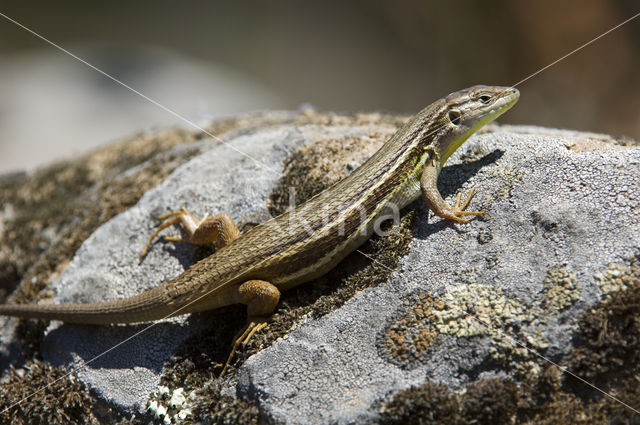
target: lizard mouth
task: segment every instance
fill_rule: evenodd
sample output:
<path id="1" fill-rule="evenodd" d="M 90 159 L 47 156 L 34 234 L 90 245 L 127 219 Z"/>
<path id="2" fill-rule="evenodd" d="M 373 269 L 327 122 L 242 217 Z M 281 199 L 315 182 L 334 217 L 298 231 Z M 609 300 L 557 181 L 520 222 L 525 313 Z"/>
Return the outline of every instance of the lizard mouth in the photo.
<path id="1" fill-rule="evenodd" d="M 510 87 L 509 88 L 505 88 L 504 93 L 500 94 L 495 104 L 495 108 L 490 111 L 489 115 L 494 119 L 509 109 L 518 101 L 520 94 L 518 90 L 514 88 Z"/>

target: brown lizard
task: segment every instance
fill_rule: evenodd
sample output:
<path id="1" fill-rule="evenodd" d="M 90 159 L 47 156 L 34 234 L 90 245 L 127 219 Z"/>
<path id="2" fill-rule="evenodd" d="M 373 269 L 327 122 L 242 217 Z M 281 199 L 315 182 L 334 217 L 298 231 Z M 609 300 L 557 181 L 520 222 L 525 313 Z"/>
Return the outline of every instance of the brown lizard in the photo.
<path id="1" fill-rule="evenodd" d="M 87 324 L 131 323 L 157 320 L 175 315 L 203 311 L 237 303 L 247 304 L 248 322 L 243 332 L 236 340 L 229 360 L 240 343 L 245 342 L 258 330 L 264 327 L 267 318 L 273 314 L 279 301 L 280 292 L 324 274 L 372 235 L 376 219 L 389 213 L 392 205 L 400 209 L 422 195 L 428 207 L 437 215 L 446 219 L 467 223 L 461 215 L 480 215 L 480 212 L 465 211 L 473 195 L 472 189 L 463 204 L 459 193 L 453 208 L 443 200 L 436 186 L 438 175 L 449 156 L 474 132 L 503 113 L 516 103 L 520 94 L 515 88 L 484 86 L 476 86 L 453 93 L 433 103 L 414 116 L 403 126 L 367 161 L 350 175 L 298 207 L 251 229 L 242 235 L 229 215 L 223 214 L 198 220 L 184 209 L 161 217 L 165 221 L 149 239 L 143 255 L 159 231 L 173 224 L 182 223 L 187 235 L 185 241 L 197 244 L 215 243 L 218 249 L 215 253 L 197 263 L 175 278 L 133 297 L 89 304 L 38 305 L 0 305 L 0 315 L 45 319 Z M 322 217 L 317 212 L 321 210 L 330 211 L 329 217 Z"/>

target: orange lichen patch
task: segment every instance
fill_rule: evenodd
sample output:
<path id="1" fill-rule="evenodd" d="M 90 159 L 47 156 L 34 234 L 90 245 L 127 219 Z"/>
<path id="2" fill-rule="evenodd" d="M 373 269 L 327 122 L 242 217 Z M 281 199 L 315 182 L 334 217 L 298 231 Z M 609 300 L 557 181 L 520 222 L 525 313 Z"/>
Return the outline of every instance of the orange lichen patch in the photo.
<path id="1" fill-rule="evenodd" d="M 418 297 L 411 299 L 409 308 L 393 321 L 386 329 L 381 338 L 382 344 L 377 344 L 384 358 L 402 367 L 411 367 L 417 364 L 433 344 L 439 334 L 433 326 L 434 315 L 432 307 L 435 301 L 432 297 L 425 293 Z"/>
<path id="2" fill-rule="evenodd" d="M 438 334 L 432 331 L 428 331 L 425 329 L 421 329 L 416 336 L 414 340 L 414 343 L 418 352 L 421 353 L 431 346 L 433 341 Z"/>

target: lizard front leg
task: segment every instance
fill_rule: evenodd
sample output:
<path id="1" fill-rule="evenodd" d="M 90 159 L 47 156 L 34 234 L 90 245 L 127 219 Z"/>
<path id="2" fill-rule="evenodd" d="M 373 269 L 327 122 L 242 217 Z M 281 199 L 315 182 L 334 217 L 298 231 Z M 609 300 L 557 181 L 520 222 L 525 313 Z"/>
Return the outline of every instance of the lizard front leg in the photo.
<path id="1" fill-rule="evenodd" d="M 221 213 L 209 218 L 207 213 L 201 220 L 197 219 L 183 207 L 180 211 L 172 212 L 159 217 L 158 220 L 164 220 L 152 234 L 140 255 L 141 261 L 148 251 L 151 244 L 160 231 L 174 224 L 181 223 L 184 229 L 187 234 L 187 238 L 171 237 L 165 236 L 164 240 L 171 241 L 186 242 L 199 245 L 214 243 L 218 249 L 227 245 L 240 236 L 240 231 L 229 214 Z"/>
<path id="2" fill-rule="evenodd" d="M 458 193 L 455 205 L 451 208 L 441 196 L 437 188 L 437 179 L 439 171 L 436 165 L 431 164 L 427 164 L 421 176 L 420 182 L 423 198 L 428 207 L 438 216 L 447 219 L 463 223 L 468 223 L 468 220 L 460 217 L 462 215 L 474 215 L 478 216 L 484 214 L 484 212 L 476 211 L 465 211 L 471 201 L 475 191 L 473 187 L 469 192 L 465 201 L 461 204 L 461 193 Z"/>

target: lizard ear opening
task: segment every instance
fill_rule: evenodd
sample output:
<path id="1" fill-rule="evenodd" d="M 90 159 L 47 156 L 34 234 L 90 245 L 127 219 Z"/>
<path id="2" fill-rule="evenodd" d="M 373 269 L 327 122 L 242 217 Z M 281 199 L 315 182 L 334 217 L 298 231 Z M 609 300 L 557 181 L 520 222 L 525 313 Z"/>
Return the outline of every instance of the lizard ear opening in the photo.
<path id="1" fill-rule="evenodd" d="M 449 111 L 448 117 L 450 121 L 453 125 L 458 126 L 460 123 L 461 118 L 461 114 L 459 111 L 455 110 L 450 110 L 452 111 Z"/>

